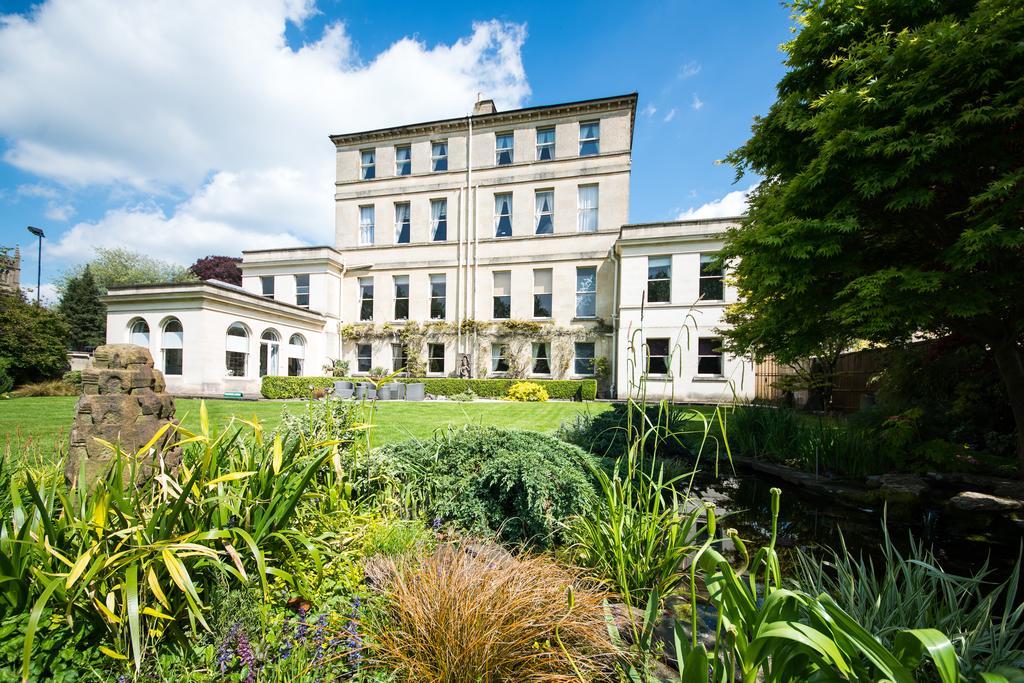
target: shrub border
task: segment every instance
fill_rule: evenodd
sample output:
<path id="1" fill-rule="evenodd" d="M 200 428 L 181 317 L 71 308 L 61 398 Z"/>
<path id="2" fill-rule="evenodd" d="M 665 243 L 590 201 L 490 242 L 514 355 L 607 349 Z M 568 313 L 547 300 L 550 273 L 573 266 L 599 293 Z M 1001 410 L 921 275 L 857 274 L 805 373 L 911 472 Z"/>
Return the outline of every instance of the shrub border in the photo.
<path id="1" fill-rule="evenodd" d="M 398 378 L 394 381 L 405 383 L 423 383 L 427 394 L 446 397 L 472 390 L 477 396 L 485 398 L 503 398 L 511 385 L 524 380 L 508 378 L 471 379 L 430 377 L 424 378 Z M 309 395 L 311 386 L 319 389 L 330 388 L 337 381 L 363 382 L 368 378 L 264 376 L 261 385 L 261 394 L 268 399 L 303 398 Z M 551 399 L 572 400 L 595 400 L 597 391 L 597 379 L 586 379 L 562 380 L 527 379 L 544 387 Z"/>

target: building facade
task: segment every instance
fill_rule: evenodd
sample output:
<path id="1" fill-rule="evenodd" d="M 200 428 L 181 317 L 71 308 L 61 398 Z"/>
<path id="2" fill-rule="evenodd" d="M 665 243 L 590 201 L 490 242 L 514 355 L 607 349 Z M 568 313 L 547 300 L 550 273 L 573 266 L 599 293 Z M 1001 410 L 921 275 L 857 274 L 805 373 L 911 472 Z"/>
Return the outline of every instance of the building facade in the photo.
<path id="1" fill-rule="evenodd" d="M 0 247 L 0 291 L 7 290 L 5 291 L 16 292 L 20 290 L 20 249 L 16 246 L 12 251 L 5 247 Z"/>
<path id="2" fill-rule="evenodd" d="M 711 258 L 729 222 L 705 221 L 628 225 L 631 151 L 637 96 L 629 95 L 501 112 L 485 99 L 467 117 L 333 136 L 336 158 L 334 246 L 243 252 L 241 288 L 214 282 L 112 289 L 108 296 L 108 341 L 144 342 L 163 365 L 170 391 L 195 394 L 258 393 L 262 375 L 321 375 L 334 360 L 347 361 L 350 375 L 361 376 L 380 369 L 422 376 L 573 378 L 599 376 L 606 392 L 621 397 L 643 385 L 649 395 L 685 400 L 723 397 L 748 365 L 720 354 L 714 331 L 734 293 L 714 271 Z"/>

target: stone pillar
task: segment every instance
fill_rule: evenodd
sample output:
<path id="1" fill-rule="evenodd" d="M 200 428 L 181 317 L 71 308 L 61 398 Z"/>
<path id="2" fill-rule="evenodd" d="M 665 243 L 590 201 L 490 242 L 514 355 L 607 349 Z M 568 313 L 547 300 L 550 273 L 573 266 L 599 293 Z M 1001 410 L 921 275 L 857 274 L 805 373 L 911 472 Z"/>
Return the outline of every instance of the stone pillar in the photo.
<path id="1" fill-rule="evenodd" d="M 98 347 L 94 353 L 93 367 L 82 370 L 82 394 L 77 402 L 65 474 L 69 481 L 75 481 L 79 475 L 84 461 L 84 472 L 90 484 L 105 475 L 115 455 L 109 448 L 98 442 L 97 438 L 119 446 L 128 457 L 133 457 L 139 449 L 146 445 L 163 425 L 174 422 L 174 398 L 166 393 L 163 374 L 155 368 L 150 352 L 144 347 L 128 344 L 109 344 Z M 167 471 L 176 468 L 181 458 L 181 448 L 174 445 L 177 435 L 169 429 L 135 468 L 141 481 L 160 469 L 159 457 Z M 125 475 L 131 470 L 126 464 Z"/>

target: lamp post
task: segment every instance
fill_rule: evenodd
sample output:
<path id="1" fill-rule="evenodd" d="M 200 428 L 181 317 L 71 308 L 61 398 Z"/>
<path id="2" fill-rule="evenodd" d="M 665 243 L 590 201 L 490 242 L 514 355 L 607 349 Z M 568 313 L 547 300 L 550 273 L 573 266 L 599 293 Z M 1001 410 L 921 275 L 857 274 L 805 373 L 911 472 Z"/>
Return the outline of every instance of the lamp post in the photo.
<path id="1" fill-rule="evenodd" d="M 38 238 L 37 280 L 37 306 L 41 304 L 41 252 L 42 240 L 45 236 L 44 231 L 38 227 L 28 226 L 27 230 Z"/>

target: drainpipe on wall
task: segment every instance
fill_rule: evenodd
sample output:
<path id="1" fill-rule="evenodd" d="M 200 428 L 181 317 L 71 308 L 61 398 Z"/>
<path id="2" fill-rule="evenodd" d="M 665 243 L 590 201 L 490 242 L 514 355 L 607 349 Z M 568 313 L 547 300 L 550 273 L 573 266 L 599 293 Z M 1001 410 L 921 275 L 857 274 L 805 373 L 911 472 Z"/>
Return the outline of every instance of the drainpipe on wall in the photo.
<path id="1" fill-rule="evenodd" d="M 456 310 L 457 332 L 456 359 L 457 368 L 461 359 L 459 357 L 462 351 L 461 321 L 464 311 L 463 302 L 462 300 L 464 289 L 462 281 L 462 253 L 463 195 L 461 187 L 458 191 L 457 199 L 459 208 L 458 214 L 458 220 L 456 228 L 457 240 L 457 267 L 456 290 Z"/>
<path id="2" fill-rule="evenodd" d="M 463 271 L 465 284 L 463 291 L 463 316 L 467 315 L 469 308 L 469 299 L 471 290 L 469 286 L 469 230 L 472 224 L 472 205 L 473 195 L 471 190 L 472 184 L 472 156 L 473 130 L 472 113 L 467 115 L 468 129 L 466 151 L 467 149 L 466 165 L 467 169 L 466 180 L 466 247 L 465 252 L 466 264 Z M 475 347 L 470 354 L 470 376 L 473 377 L 475 366 Z M 461 331 L 461 319 L 459 326 Z"/>
<path id="3" fill-rule="evenodd" d="M 472 188 L 472 224 L 474 244 L 473 249 L 473 285 L 470 291 L 473 292 L 472 301 L 472 312 L 474 321 L 478 321 L 477 310 L 477 301 L 476 290 L 478 286 L 478 249 L 479 241 L 478 228 L 476 216 L 476 210 L 478 199 L 478 185 Z M 477 325 L 474 325 L 472 360 L 472 374 L 476 373 L 478 346 L 478 338 Z"/>
<path id="4" fill-rule="evenodd" d="M 612 398 L 617 398 L 618 362 L 618 347 L 620 322 L 619 307 L 619 291 L 620 269 L 621 262 L 615 245 L 612 249 L 613 277 L 613 296 L 612 319 L 613 336 L 610 369 L 610 382 L 609 391 Z"/>

